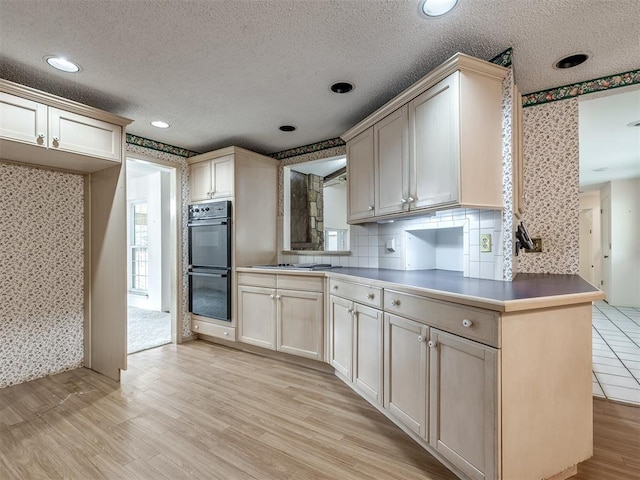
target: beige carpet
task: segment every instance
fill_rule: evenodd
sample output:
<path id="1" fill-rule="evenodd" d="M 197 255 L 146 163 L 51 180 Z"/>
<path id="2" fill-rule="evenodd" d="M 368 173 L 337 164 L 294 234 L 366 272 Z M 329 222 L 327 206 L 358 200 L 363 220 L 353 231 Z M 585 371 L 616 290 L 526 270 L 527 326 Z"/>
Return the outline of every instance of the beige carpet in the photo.
<path id="1" fill-rule="evenodd" d="M 165 312 L 147 310 L 134 307 L 128 307 L 128 327 L 127 331 L 128 337 L 127 341 L 129 354 L 163 345 L 171 342 L 171 313 Z"/>

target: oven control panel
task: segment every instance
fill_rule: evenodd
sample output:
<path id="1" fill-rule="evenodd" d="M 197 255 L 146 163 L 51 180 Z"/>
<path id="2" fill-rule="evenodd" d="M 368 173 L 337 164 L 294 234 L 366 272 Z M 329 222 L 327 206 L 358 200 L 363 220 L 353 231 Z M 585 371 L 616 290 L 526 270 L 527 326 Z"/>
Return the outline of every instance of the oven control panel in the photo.
<path id="1" fill-rule="evenodd" d="M 219 201 L 217 202 L 212 202 L 189 205 L 188 218 L 190 220 L 200 220 L 216 218 L 231 218 L 231 201 Z"/>

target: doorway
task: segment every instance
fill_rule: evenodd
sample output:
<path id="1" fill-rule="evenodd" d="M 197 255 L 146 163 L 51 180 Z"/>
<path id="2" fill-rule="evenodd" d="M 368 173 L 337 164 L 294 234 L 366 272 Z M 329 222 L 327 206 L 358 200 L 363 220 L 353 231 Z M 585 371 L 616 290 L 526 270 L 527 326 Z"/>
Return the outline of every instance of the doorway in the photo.
<path id="1" fill-rule="evenodd" d="M 176 236 L 175 207 L 176 168 L 137 158 L 127 158 L 127 292 L 127 350 L 129 354 L 175 342 L 176 297 L 175 284 L 172 280 L 173 265 L 175 261 L 175 247 L 171 245 Z"/>

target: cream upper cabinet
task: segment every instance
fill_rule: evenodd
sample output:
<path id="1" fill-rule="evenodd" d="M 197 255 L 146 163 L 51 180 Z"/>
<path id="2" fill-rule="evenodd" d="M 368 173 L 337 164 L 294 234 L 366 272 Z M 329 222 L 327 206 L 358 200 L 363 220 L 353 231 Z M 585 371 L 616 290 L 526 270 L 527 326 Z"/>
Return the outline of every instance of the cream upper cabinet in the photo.
<path id="1" fill-rule="evenodd" d="M 498 423 L 497 393 L 498 389 L 498 351 L 490 347 L 431 328 L 431 337 L 429 343 L 429 358 L 430 364 L 429 395 L 430 445 L 445 458 L 460 469 L 472 480 L 497 479 Z"/>
<path id="2" fill-rule="evenodd" d="M 211 199 L 234 196 L 234 155 L 225 156 L 192 164 L 190 167 L 190 193 L 192 202 Z"/>
<path id="3" fill-rule="evenodd" d="M 48 148 L 95 157 L 103 158 L 117 162 L 121 161 L 121 147 L 122 135 L 120 127 L 106 122 L 69 112 L 56 108 L 48 108 L 48 123 L 49 129 Z"/>
<path id="4" fill-rule="evenodd" d="M 130 120 L 4 80 L 0 80 L 0 158 L 15 161 L 87 173 L 91 173 L 120 164 L 122 160 L 124 145 L 124 129 Z"/>
<path id="5" fill-rule="evenodd" d="M 375 188 L 375 216 L 402 212 L 409 209 L 411 195 L 409 189 L 409 127 L 408 106 L 403 106 L 374 125 Z"/>
<path id="6" fill-rule="evenodd" d="M 507 69 L 463 54 L 457 54 L 341 136 L 347 143 L 347 163 L 354 166 L 348 173 L 349 223 L 356 223 L 408 215 L 414 210 L 426 209 L 433 210 L 459 207 L 497 209 L 503 208 L 502 135 L 502 82 L 506 76 Z M 372 198 L 370 188 L 371 176 L 367 169 L 372 167 L 364 161 L 370 158 L 372 149 L 375 160 L 373 164 L 374 193 Z M 373 142 L 368 138 L 373 128 Z"/>
<path id="7" fill-rule="evenodd" d="M 374 199 L 374 141 L 373 128 L 371 127 L 348 142 L 346 146 L 347 156 L 348 208 L 348 220 L 349 222 L 373 217 L 375 208 Z"/>
<path id="8" fill-rule="evenodd" d="M 1 138 L 43 147 L 47 146 L 48 133 L 47 126 L 47 106 L 37 102 L 5 93 L 0 91 L 0 136 Z"/>
<path id="9" fill-rule="evenodd" d="M 428 329 L 426 325 L 393 315 L 384 313 L 385 339 L 385 375 L 384 406 L 395 418 L 421 437 L 427 438 L 427 353 Z"/>
<path id="10" fill-rule="evenodd" d="M 410 199 L 409 204 L 412 209 L 434 206 L 454 202 L 458 197 L 458 160 L 459 154 L 458 119 L 458 88 L 459 72 L 456 72 L 409 103 L 409 118 L 412 147 L 411 152 Z"/>

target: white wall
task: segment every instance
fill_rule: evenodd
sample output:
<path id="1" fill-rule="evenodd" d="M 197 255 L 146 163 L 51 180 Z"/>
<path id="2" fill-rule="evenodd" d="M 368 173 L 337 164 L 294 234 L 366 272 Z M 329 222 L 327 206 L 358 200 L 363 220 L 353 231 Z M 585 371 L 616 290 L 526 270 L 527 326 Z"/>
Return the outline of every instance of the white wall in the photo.
<path id="1" fill-rule="evenodd" d="M 580 222 L 579 255 L 580 275 L 595 286 L 599 288 L 601 284 L 602 276 L 602 258 L 601 239 L 600 190 L 596 190 L 585 192 L 580 194 Z M 586 229 L 586 225 L 582 224 L 590 219 L 590 235 Z"/>
<path id="2" fill-rule="evenodd" d="M 607 301 L 611 304 L 617 306 L 631 306 L 640 307 L 640 178 L 624 180 L 617 180 L 610 182 L 611 222 L 611 285 L 607 290 Z"/>
<path id="3" fill-rule="evenodd" d="M 168 192 L 169 186 L 168 173 L 158 171 L 141 177 L 130 178 L 127 184 L 128 224 L 129 228 L 131 224 L 130 212 L 132 203 L 146 202 L 148 206 L 148 233 L 149 237 L 148 254 L 149 268 L 148 291 L 148 297 L 135 294 L 129 294 L 128 299 L 129 306 L 159 311 L 168 311 L 170 304 L 170 273 L 169 262 L 165 261 L 169 253 L 169 242 L 165 232 L 169 226 L 169 217 Z M 127 237 L 128 255 L 128 282 L 131 281 L 131 252 L 130 233 Z M 163 190 L 165 194 L 163 202 Z M 129 282 L 128 288 L 132 288 Z"/>

